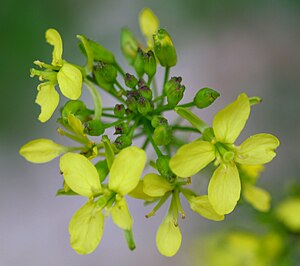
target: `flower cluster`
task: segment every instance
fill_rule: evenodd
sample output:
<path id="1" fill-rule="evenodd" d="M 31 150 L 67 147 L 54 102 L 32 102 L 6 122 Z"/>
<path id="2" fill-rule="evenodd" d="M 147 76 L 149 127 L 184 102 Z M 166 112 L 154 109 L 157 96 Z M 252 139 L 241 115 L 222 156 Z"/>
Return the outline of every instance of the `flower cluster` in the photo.
<path id="1" fill-rule="evenodd" d="M 247 139 L 240 145 L 233 144 L 243 129 L 250 114 L 250 107 L 260 102 L 260 97 L 248 97 L 245 93 L 241 93 L 238 98 L 216 114 L 211 128 L 192 112 L 191 108 L 203 109 L 208 107 L 220 96 L 219 92 L 206 87 L 199 90 L 191 102 L 181 103 L 187 90 L 180 76 L 169 77 L 171 68 L 177 64 L 177 53 L 171 37 L 165 29 L 159 28 L 159 20 L 148 7 L 140 12 L 140 28 L 146 40 L 146 45 L 142 45 L 128 28 L 123 28 L 121 32 L 121 50 L 132 69 L 133 73 L 126 73 L 111 52 L 96 42 L 82 35 L 78 35 L 80 50 L 86 58 L 86 64 L 82 67 L 62 59 L 62 42 L 60 34 L 54 29 L 46 30 L 46 40 L 53 46 L 52 61 L 50 65 L 36 60 L 34 63 L 44 70 L 31 69 L 31 76 L 38 76 L 42 82 L 38 87 L 37 104 L 41 106 L 40 121 L 45 122 L 51 118 L 59 103 L 59 95 L 55 88 L 57 83 L 62 94 L 70 100 L 60 110 L 58 134 L 74 141 L 75 146 L 65 146 L 43 138 L 30 141 L 20 149 L 20 154 L 28 161 L 34 163 L 44 163 L 60 156 L 60 169 L 63 176 L 63 184 L 56 194 L 60 196 L 82 196 L 87 198 L 87 202 L 74 215 L 69 224 L 70 244 L 78 254 L 88 254 L 95 250 L 102 238 L 105 217 L 111 216 L 114 223 L 123 230 L 129 248 L 134 250 L 133 221 L 125 197 L 131 197 L 154 205 L 153 209 L 145 217 L 151 217 L 165 204 L 169 203 L 168 211 L 157 231 L 156 242 L 159 252 L 166 256 L 173 256 L 178 252 L 182 239 L 178 217 L 186 218 L 181 202 L 183 198 L 189 203 L 191 210 L 212 221 L 223 221 L 226 215 L 233 211 L 240 198 L 241 190 L 245 199 L 259 211 L 267 211 L 270 205 L 270 194 L 255 185 L 263 166 L 274 158 L 279 142 L 275 136 L 265 133 L 255 135 Z M 210 180 L 207 195 L 200 195 L 192 187 L 192 177 L 211 163 L 215 169 Z M 175 122 L 171 123 L 166 117 L 165 112 L 174 112 L 191 124 L 191 126 Z M 81 99 L 82 87 L 88 90 L 93 100 L 94 107 L 89 109 Z M 187 144 L 182 142 L 181 137 L 185 131 L 200 134 L 195 140 Z M 164 69 L 165 73 L 161 89 L 157 87 L 156 75 L 159 65 Z M 102 98 L 102 91 L 116 99 L 115 106 L 106 106 Z M 156 156 L 150 159 L 147 154 L 148 146 L 152 146 Z M 143 176 L 144 169 L 146 165 L 154 169 Z M 114 134 L 109 136 L 106 130 L 114 128 Z M 137 146 L 137 139 L 143 140 L 142 145 Z"/>

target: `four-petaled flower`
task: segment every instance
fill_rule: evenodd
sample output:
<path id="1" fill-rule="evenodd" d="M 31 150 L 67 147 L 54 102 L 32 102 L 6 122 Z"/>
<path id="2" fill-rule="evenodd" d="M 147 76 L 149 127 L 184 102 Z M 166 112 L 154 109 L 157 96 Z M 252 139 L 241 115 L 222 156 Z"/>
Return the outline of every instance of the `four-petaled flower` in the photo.
<path id="1" fill-rule="evenodd" d="M 188 177 L 194 175 L 210 163 L 216 159 L 218 166 L 214 172 L 208 187 L 208 197 L 210 202 L 218 214 L 228 214 L 234 209 L 240 197 L 241 185 L 237 164 L 254 165 L 261 164 L 265 164 L 271 161 L 277 155 L 274 151 L 279 145 L 279 141 L 274 135 L 263 133 L 254 135 L 247 139 L 239 146 L 235 146 L 234 143 L 243 129 L 250 113 L 250 105 L 248 96 L 244 93 L 241 93 L 236 100 L 223 109 L 218 112 L 214 118 L 212 129 L 213 127 L 214 136 L 210 141 L 198 140 L 192 142 L 181 147 L 170 161 L 170 167 L 175 174 L 181 177 Z"/>
<path id="2" fill-rule="evenodd" d="M 88 202 L 77 211 L 72 218 L 69 225 L 70 241 L 72 247 L 78 254 L 87 254 L 93 252 L 101 241 L 104 227 L 104 218 L 103 209 L 110 213 L 115 224 L 123 230 L 131 231 L 133 221 L 129 212 L 126 200 L 125 195 L 131 192 L 138 184 L 146 162 L 146 152 L 136 146 L 132 146 L 122 150 L 114 160 L 111 167 L 108 187 L 101 186 L 99 175 L 96 168 L 91 161 L 82 155 L 74 153 L 67 153 L 62 156 L 60 160 L 60 168 L 64 176 L 64 180 L 69 188 L 80 195 L 89 198 Z M 100 196 L 95 202 L 93 198 Z"/>
<path id="3" fill-rule="evenodd" d="M 38 61 L 33 62 L 40 67 L 46 69 L 42 71 L 34 69 L 31 69 L 31 77 L 38 75 L 41 81 L 47 80 L 37 86 L 38 92 L 36 99 L 36 103 L 41 106 L 41 112 L 38 118 L 41 122 L 45 122 L 50 119 L 53 113 L 57 107 L 59 102 L 59 95 L 55 89 L 55 85 L 58 84 L 61 92 L 64 96 L 72 100 L 76 100 L 81 96 L 82 86 L 82 76 L 81 72 L 78 68 L 62 59 L 62 54 L 63 50 L 62 41 L 60 34 L 54 29 L 47 29 L 45 36 L 47 42 L 53 46 L 52 61 L 51 65 Z"/>

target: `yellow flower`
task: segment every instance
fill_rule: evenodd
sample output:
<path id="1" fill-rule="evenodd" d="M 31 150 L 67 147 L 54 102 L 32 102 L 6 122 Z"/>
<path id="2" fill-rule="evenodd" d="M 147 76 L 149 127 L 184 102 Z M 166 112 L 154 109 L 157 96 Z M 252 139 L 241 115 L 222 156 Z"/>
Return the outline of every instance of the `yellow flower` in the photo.
<path id="1" fill-rule="evenodd" d="M 80 254 L 87 254 L 92 252 L 98 245 L 102 237 L 104 225 L 104 217 L 102 212 L 104 208 L 111 214 L 114 223 L 123 230 L 131 230 L 133 222 L 124 196 L 132 191 L 137 186 L 146 162 L 146 154 L 142 149 L 132 146 L 122 150 L 114 160 L 110 170 L 110 176 L 108 185 L 109 189 L 103 189 L 101 185 L 99 176 L 96 168 L 91 161 L 82 155 L 73 153 L 68 153 L 62 156 L 60 160 L 60 168 L 64 176 L 65 182 L 69 188 L 78 194 L 89 198 L 89 201 L 75 213 L 69 224 L 69 230 L 71 237 L 71 245 L 76 252 Z M 95 203 L 92 198 L 101 196 Z"/>
<path id="2" fill-rule="evenodd" d="M 297 198 L 291 198 L 284 201 L 279 204 L 276 209 L 276 214 L 279 220 L 283 222 L 289 229 L 295 232 L 300 232 L 300 199 L 299 197 Z"/>
<path id="3" fill-rule="evenodd" d="M 217 113 L 213 121 L 213 130 L 215 137 L 210 141 L 197 140 L 181 147 L 170 161 L 170 167 L 175 174 L 181 177 L 188 177 L 194 175 L 213 161 L 216 160 L 219 165 L 215 171 L 209 183 L 208 192 L 208 196 L 210 203 L 219 215 L 231 213 L 240 197 L 241 185 L 239 174 L 236 163 L 250 165 L 264 164 L 269 162 L 277 155 L 274 151 L 279 145 L 279 140 L 273 135 L 264 133 L 255 135 L 247 139 L 239 146 L 235 146 L 234 143 L 243 129 L 250 113 L 250 105 L 248 96 L 244 93 L 241 93 L 236 100 Z"/>
<path id="4" fill-rule="evenodd" d="M 59 95 L 55 89 L 55 85 L 58 84 L 61 92 L 64 96 L 70 99 L 74 100 L 78 99 L 81 95 L 82 87 L 82 75 L 79 69 L 71 64 L 62 59 L 62 55 L 63 49 L 61 37 L 59 33 L 54 29 L 48 29 L 45 36 L 47 41 L 50 45 L 54 46 L 52 54 L 52 61 L 51 65 L 38 61 L 33 62 L 40 67 L 44 67 L 46 71 L 41 71 L 34 69 L 31 70 L 31 76 L 38 75 L 41 81 L 47 80 L 37 86 L 38 92 L 36 99 L 36 103 L 41 106 L 41 112 L 38 118 L 41 122 L 45 122 L 50 119 L 53 113 L 57 107 L 59 102 Z"/>

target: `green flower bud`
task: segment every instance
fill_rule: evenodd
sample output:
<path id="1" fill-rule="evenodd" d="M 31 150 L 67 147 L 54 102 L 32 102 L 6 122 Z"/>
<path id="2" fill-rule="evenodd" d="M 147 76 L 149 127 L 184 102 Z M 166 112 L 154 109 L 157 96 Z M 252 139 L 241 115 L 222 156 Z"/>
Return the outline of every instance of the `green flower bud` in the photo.
<path id="1" fill-rule="evenodd" d="M 94 52 L 93 53 L 94 61 L 101 61 L 105 63 L 112 64 L 113 64 L 116 62 L 113 53 L 112 53 L 102 46 L 94 41 L 91 40 L 86 38 L 88 41 L 90 49 Z M 84 55 L 87 55 L 83 44 L 82 42 L 78 44 L 81 51 L 82 51 Z"/>
<path id="2" fill-rule="evenodd" d="M 129 136 L 125 135 L 122 135 L 117 137 L 114 143 L 116 147 L 120 150 L 125 148 L 131 145 L 132 144 L 132 140 Z"/>
<path id="3" fill-rule="evenodd" d="M 126 73 L 125 78 L 125 84 L 127 87 L 132 89 L 135 88 L 138 83 L 138 81 L 135 76 L 128 73 Z"/>
<path id="4" fill-rule="evenodd" d="M 106 160 L 104 160 L 97 162 L 95 165 L 96 168 L 100 179 L 101 184 L 104 181 L 107 176 L 109 172 L 109 170 Z"/>
<path id="5" fill-rule="evenodd" d="M 144 73 L 144 52 L 139 48 L 138 48 L 136 57 L 134 63 L 134 67 L 139 77 L 142 77 Z"/>
<path id="6" fill-rule="evenodd" d="M 203 88 L 199 90 L 195 96 L 193 101 L 196 106 L 201 109 L 207 107 L 213 103 L 220 95 L 218 92 L 212 89 L 208 88 Z"/>
<path id="7" fill-rule="evenodd" d="M 113 89 L 113 82 L 108 82 L 107 80 L 111 81 L 112 77 L 109 72 L 108 74 L 109 68 L 107 69 L 105 68 L 103 63 L 102 63 L 100 64 L 99 64 L 94 68 L 93 73 L 95 79 L 98 85 L 102 88 L 107 91 L 109 91 Z M 111 74 L 115 75 L 113 73 Z M 114 73 L 114 70 L 112 70 L 113 71 Z"/>
<path id="8" fill-rule="evenodd" d="M 162 176 L 167 178 L 169 182 L 173 182 L 175 180 L 176 176 L 171 170 L 169 166 L 169 163 L 170 157 L 166 155 L 162 155 L 161 157 L 160 155 L 156 161 L 156 163 L 157 169 Z"/>
<path id="9" fill-rule="evenodd" d="M 87 113 L 87 109 L 85 105 L 82 101 L 78 100 L 71 100 L 67 102 L 61 110 L 62 119 L 63 118 L 67 118 L 69 114 L 72 114 L 76 116 L 82 114 Z"/>
<path id="10" fill-rule="evenodd" d="M 167 145 L 170 143 L 172 136 L 172 132 L 171 127 L 163 125 L 161 125 L 155 128 L 153 138 L 155 143 L 159 146 L 163 145 Z"/>
<path id="11" fill-rule="evenodd" d="M 99 120 L 90 120 L 84 124 L 85 126 L 85 133 L 91 136 L 99 136 L 103 134 L 105 130 L 104 124 Z"/>
<path id="12" fill-rule="evenodd" d="M 121 49 L 125 57 L 131 66 L 132 65 L 135 64 L 134 63 L 139 45 L 135 37 L 129 29 L 125 28 L 124 27 L 121 31 Z"/>
<path id="13" fill-rule="evenodd" d="M 148 100 L 143 97 L 140 97 L 138 100 L 138 106 L 137 104 L 138 112 L 141 113 L 143 115 L 145 115 L 151 111 L 152 111 L 153 107 L 152 109 L 151 103 Z"/>
<path id="14" fill-rule="evenodd" d="M 128 124 L 124 122 L 121 123 L 116 126 L 115 127 L 115 134 L 114 132 L 115 136 L 117 134 L 127 134 L 129 131 Z"/>
<path id="15" fill-rule="evenodd" d="M 96 67 L 96 70 L 98 73 L 102 78 L 104 82 L 113 84 L 114 83 L 115 83 L 117 76 L 117 70 L 114 66 L 110 64 L 106 64 L 102 62 L 99 62 Z"/>
<path id="16" fill-rule="evenodd" d="M 170 36 L 165 29 L 161 29 L 156 32 L 158 33 L 153 35 L 154 47 L 155 54 L 159 61 L 162 66 L 169 67 L 175 66 L 177 62 L 177 58 L 176 51 Z"/>
<path id="17" fill-rule="evenodd" d="M 161 125 L 168 125 L 168 120 L 165 118 L 161 116 L 154 116 L 151 121 L 151 124 L 153 128 L 156 128 Z"/>
<path id="18" fill-rule="evenodd" d="M 180 77 L 172 77 L 171 79 L 167 81 L 163 89 L 164 89 L 164 92 L 167 96 L 168 91 L 171 90 L 175 89 L 176 88 L 181 85 L 182 78 Z"/>
<path id="19" fill-rule="evenodd" d="M 134 112 L 135 110 L 136 112 L 137 106 L 137 100 L 132 96 L 128 96 L 126 100 L 126 104 L 129 110 Z"/>
<path id="20" fill-rule="evenodd" d="M 122 118 L 124 116 L 125 112 L 125 106 L 122 104 L 116 104 L 114 108 L 114 113 L 117 117 Z"/>
<path id="21" fill-rule="evenodd" d="M 152 90 L 146 85 L 143 86 L 138 89 L 138 91 L 140 95 L 148 100 L 151 100 L 152 98 Z"/>
<path id="22" fill-rule="evenodd" d="M 139 88 L 143 86 L 147 85 L 147 84 L 143 78 L 140 78 L 138 82 L 138 86 Z"/>
<path id="23" fill-rule="evenodd" d="M 150 50 L 146 53 L 144 53 L 144 72 L 149 76 L 147 77 L 151 78 L 155 75 L 156 71 L 156 59 L 154 54 L 152 50 Z"/>
<path id="24" fill-rule="evenodd" d="M 169 105 L 172 106 L 176 106 L 182 99 L 184 94 L 185 88 L 185 86 L 181 85 L 177 87 L 172 87 L 172 88 L 168 90 L 167 95 L 167 100 Z"/>

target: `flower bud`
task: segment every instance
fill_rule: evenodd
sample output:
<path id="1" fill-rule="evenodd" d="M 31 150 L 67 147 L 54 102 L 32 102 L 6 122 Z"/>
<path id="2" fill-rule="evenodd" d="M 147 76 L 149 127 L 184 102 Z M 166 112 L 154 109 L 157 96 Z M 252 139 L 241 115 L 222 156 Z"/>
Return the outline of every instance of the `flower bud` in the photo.
<path id="1" fill-rule="evenodd" d="M 116 104 L 114 108 L 114 113 L 117 117 L 122 118 L 124 116 L 125 112 L 125 108 L 123 104 Z"/>
<path id="2" fill-rule="evenodd" d="M 181 86 L 181 84 L 182 78 L 180 77 L 172 77 L 171 79 L 166 82 L 166 84 L 165 84 L 163 89 L 165 94 L 167 94 L 169 90 L 171 90 L 176 87 Z"/>
<path id="3" fill-rule="evenodd" d="M 144 73 L 144 51 L 143 53 L 142 49 L 138 48 L 136 57 L 134 63 L 134 67 L 139 77 L 142 77 Z"/>
<path id="4" fill-rule="evenodd" d="M 161 116 L 154 116 L 151 121 L 151 124 L 153 128 L 155 128 L 161 125 L 168 125 L 168 123 L 167 119 Z"/>
<path id="5" fill-rule="evenodd" d="M 136 112 L 137 104 L 137 100 L 132 96 L 128 96 L 126 100 L 126 104 L 129 110 L 134 112 L 135 110 Z"/>
<path id="6" fill-rule="evenodd" d="M 135 64 L 134 63 L 139 45 L 135 37 L 129 29 L 125 28 L 124 27 L 121 31 L 121 49 L 125 57 L 131 66 L 132 65 Z"/>
<path id="7" fill-rule="evenodd" d="M 176 176 L 171 170 L 169 166 L 169 163 L 170 157 L 166 155 L 162 155 L 161 157 L 160 155 L 156 161 L 156 163 L 157 169 L 162 176 L 167 178 L 169 182 L 173 182 L 176 177 Z"/>
<path id="8" fill-rule="evenodd" d="M 101 184 L 104 181 L 107 176 L 109 172 L 109 170 L 106 160 L 104 160 L 97 162 L 95 165 L 96 168 L 100 179 Z"/>
<path id="9" fill-rule="evenodd" d="M 162 66 L 169 67 L 175 66 L 177 62 L 177 58 L 176 51 L 170 36 L 165 29 L 161 29 L 156 32 L 158 33 L 153 35 L 154 44 L 154 48 L 155 54 L 159 61 Z"/>
<path id="10" fill-rule="evenodd" d="M 148 100 L 151 100 L 152 98 L 152 92 L 150 88 L 146 85 L 145 85 L 141 87 L 140 87 L 138 91 L 140 95 Z"/>
<path id="11" fill-rule="evenodd" d="M 151 104 L 146 98 L 142 97 L 141 96 L 138 100 L 138 106 L 137 104 L 138 112 L 141 113 L 143 115 L 145 115 L 151 111 L 152 111 L 153 108 L 152 108 Z"/>
<path id="12" fill-rule="evenodd" d="M 153 137 L 155 144 L 159 146 L 163 145 L 167 145 L 170 143 L 172 135 L 172 132 L 171 127 L 163 125 L 159 125 L 161 126 L 156 127 L 154 131 Z"/>
<path id="13" fill-rule="evenodd" d="M 139 88 L 143 86 L 147 85 L 147 84 L 143 78 L 140 78 L 138 82 L 138 86 Z"/>
<path id="14" fill-rule="evenodd" d="M 91 136 L 99 136 L 103 134 L 105 130 L 104 124 L 99 120 L 90 120 L 84 124 L 85 126 L 85 133 Z"/>
<path id="15" fill-rule="evenodd" d="M 196 94 L 193 101 L 196 106 L 201 109 L 207 107 L 213 103 L 220 95 L 218 92 L 212 89 L 208 88 L 201 88 Z"/>
<path id="16" fill-rule="evenodd" d="M 68 116 L 70 114 L 72 114 L 79 118 L 79 119 L 83 121 L 87 116 L 91 114 L 91 111 L 88 110 L 83 102 L 79 100 L 71 100 L 67 102 L 61 110 L 61 114 L 63 121 L 63 122 L 67 122 Z"/>
<path id="17" fill-rule="evenodd" d="M 146 53 L 144 53 L 144 72 L 149 76 L 147 77 L 151 78 L 155 75 L 156 71 L 156 59 L 154 54 L 152 50 L 150 50 Z"/>
<path id="18" fill-rule="evenodd" d="M 114 66 L 110 64 L 106 64 L 102 62 L 101 62 L 97 64 L 96 69 L 96 70 L 100 76 L 103 80 L 104 82 L 112 84 L 115 83 L 117 76 L 117 70 Z"/>
<path id="19" fill-rule="evenodd" d="M 127 134 L 129 132 L 128 125 L 127 123 L 123 122 L 121 123 L 116 126 L 115 127 L 115 134 L 114 132 L 115 136 L 117 134 Z"/>
<path id="20" fill-rule="evenodd" d="M 120 150 L 125 148 L 131 145 L 132 144 L 132 140 L 129 136 L 125 135 L 122 135 L 117 137 L 114 143 L 117 148 L 120 149 Z"/>
<path id="21" fill-rule="evenodd" d="M 172 106 L 176 106 L 182 99 L 184 94 L 185 88 L 185 86 L 181 85 L 177 87 L 172 87 L 172 88 L 168 90 L 167 95 L 167 100 L 169 105 Z"/>
<path id="22" fill-rule="evenodd" d="M 127 87 L 132 89 L 135 88 L 138 83 L 138 81 L 135 76 L 128 73 L 126 73 L 125 78 L 125 84 Z"/>

